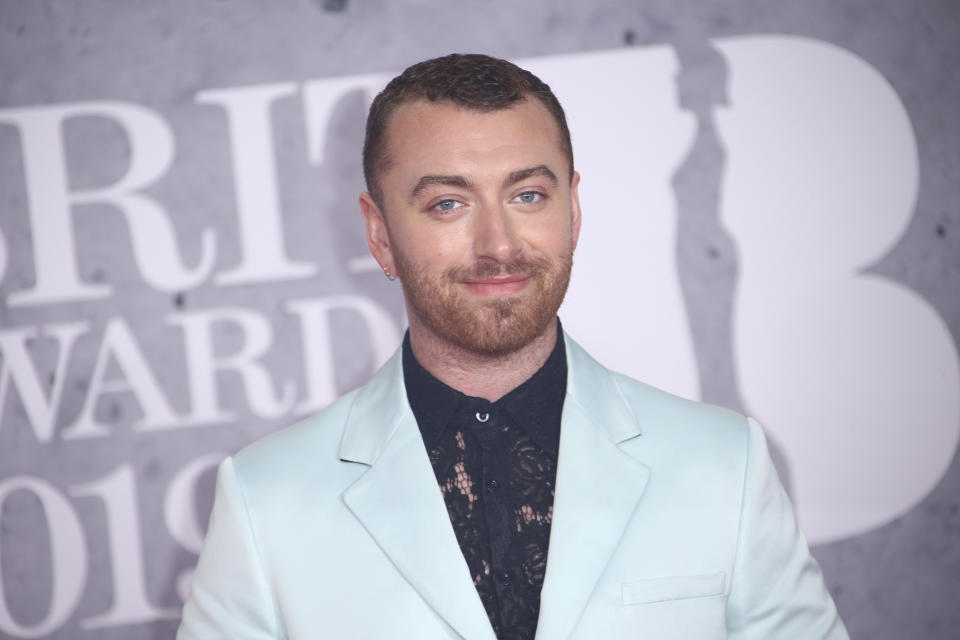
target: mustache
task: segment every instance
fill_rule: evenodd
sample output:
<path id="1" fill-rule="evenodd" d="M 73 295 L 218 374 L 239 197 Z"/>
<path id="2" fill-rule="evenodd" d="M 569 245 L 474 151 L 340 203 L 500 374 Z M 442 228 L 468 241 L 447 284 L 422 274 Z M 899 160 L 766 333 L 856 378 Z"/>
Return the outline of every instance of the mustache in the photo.
<path id="1" fill-rule="evenodd" d="M 447 278 L 454 281 L 473 280 L 480 280 L 498 277 L 518 275 L 530 277 L 535 276 L 549 269 L 549 261 L 545 258 L 520 257 L 506 262 L 501 262 L 490 259 L 479 260 L 476 265 L 469 267 L 461 267 L 453 268 L 447 271 Z"/>

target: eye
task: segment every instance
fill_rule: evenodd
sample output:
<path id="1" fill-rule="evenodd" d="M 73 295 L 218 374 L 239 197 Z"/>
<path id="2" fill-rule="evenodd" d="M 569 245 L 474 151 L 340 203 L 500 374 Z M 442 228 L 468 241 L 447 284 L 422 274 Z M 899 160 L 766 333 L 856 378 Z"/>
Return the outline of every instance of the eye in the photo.
<path id="1" fill-rule="evenodd" d="M 463 206 L 463 203 L 453 199 L 445 199 L 438 202 L 431 207 L 432 210 L 443 213 L 450 212 L 458 208 Z"/>
<path id="2" fill-rule="evenodd" d="M 516 196 L 514 200 L 522 204 L 534 204 L 542 201 L 545 197 L 545 195 L 536 191 L 525 191 Z"/>

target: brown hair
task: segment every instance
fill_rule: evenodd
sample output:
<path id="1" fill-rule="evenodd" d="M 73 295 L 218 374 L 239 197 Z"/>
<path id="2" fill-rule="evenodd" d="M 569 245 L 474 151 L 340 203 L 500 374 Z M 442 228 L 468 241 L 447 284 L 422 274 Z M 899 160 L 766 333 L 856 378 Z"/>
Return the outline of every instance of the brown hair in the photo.
<path id="1" fill-rule="evenodd" d="M 451 54 L 412 65 L 388 83 L 374 99 L 368 114 L 363 152 L 363 169 L 368 191 L 379 206 L 383 209 L 383 199 L 377 178 L 389 165 L 390 159 L 386 150 L 385 134 L 393 112 L 404 103 L 423 99 L 433 102 L 448 100 L 457 105 L 483 112 L 495 111 L 508 108 L 532 96 L 541 102 L 554 118 L 560 130 L 560 143 L 569 161 L 571 179 L 573 175 L 573 156 L 571 140 L 563 108 L 549 87 L 533 74 L 507 61 L 480 54 Z"/>

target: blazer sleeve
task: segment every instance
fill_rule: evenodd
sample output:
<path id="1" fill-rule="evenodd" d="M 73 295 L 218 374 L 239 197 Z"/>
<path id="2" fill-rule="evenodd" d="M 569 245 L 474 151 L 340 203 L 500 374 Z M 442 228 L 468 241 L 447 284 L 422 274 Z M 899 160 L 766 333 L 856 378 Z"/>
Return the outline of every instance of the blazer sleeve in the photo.
<path id="1" fill-rule="evenodd" d="M 796 523 L 792 506 L 776 474 L 760 426 L 751 419 L 748 426 L 749 442 L 740 517 L 739 536 L 732 574 L 727 613 L 728 638 L 732 640 L 850 640 L 824 582 L 820 567 L 810 553 L 806 542 Z"/>
<path id="2" fill-rule="evenodd" d="M 218 639 L 245 640 L 275 640 L 285 637 L 266 569 L 258 547 L 256 532 L 247 510 L 240 481 L 236 474 L 232 458 L 227 458 L 218 469 L 216 494 L 205 541 L 192 580 L 191 594 L 184 607 L 176 640 L 207 640 Z"/>

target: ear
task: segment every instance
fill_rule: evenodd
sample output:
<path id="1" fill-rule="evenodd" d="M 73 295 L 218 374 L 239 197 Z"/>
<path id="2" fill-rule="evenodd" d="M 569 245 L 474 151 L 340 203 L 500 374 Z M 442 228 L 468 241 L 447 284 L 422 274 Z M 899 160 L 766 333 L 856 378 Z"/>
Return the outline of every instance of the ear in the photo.
<path id="1" fill-rule="evenodd" d="M 383 213 L 372 197 L 368 192 L 362 192 L 359 197 L 360 210 L 365 223 L 366 240 L 371 253 L 381 268 L 393 275 L 397 274 L 387 227 Z"/>
<path id="2" fill-rule="evenodd" d="M 581 211 L 578 190 L 580 178 L 580 174 L 575 171 L 571 180 L 570 189 L 571 232 L 572 244 L 572 249 L 576 249 L 580 230 L 581 220 Z"/>

